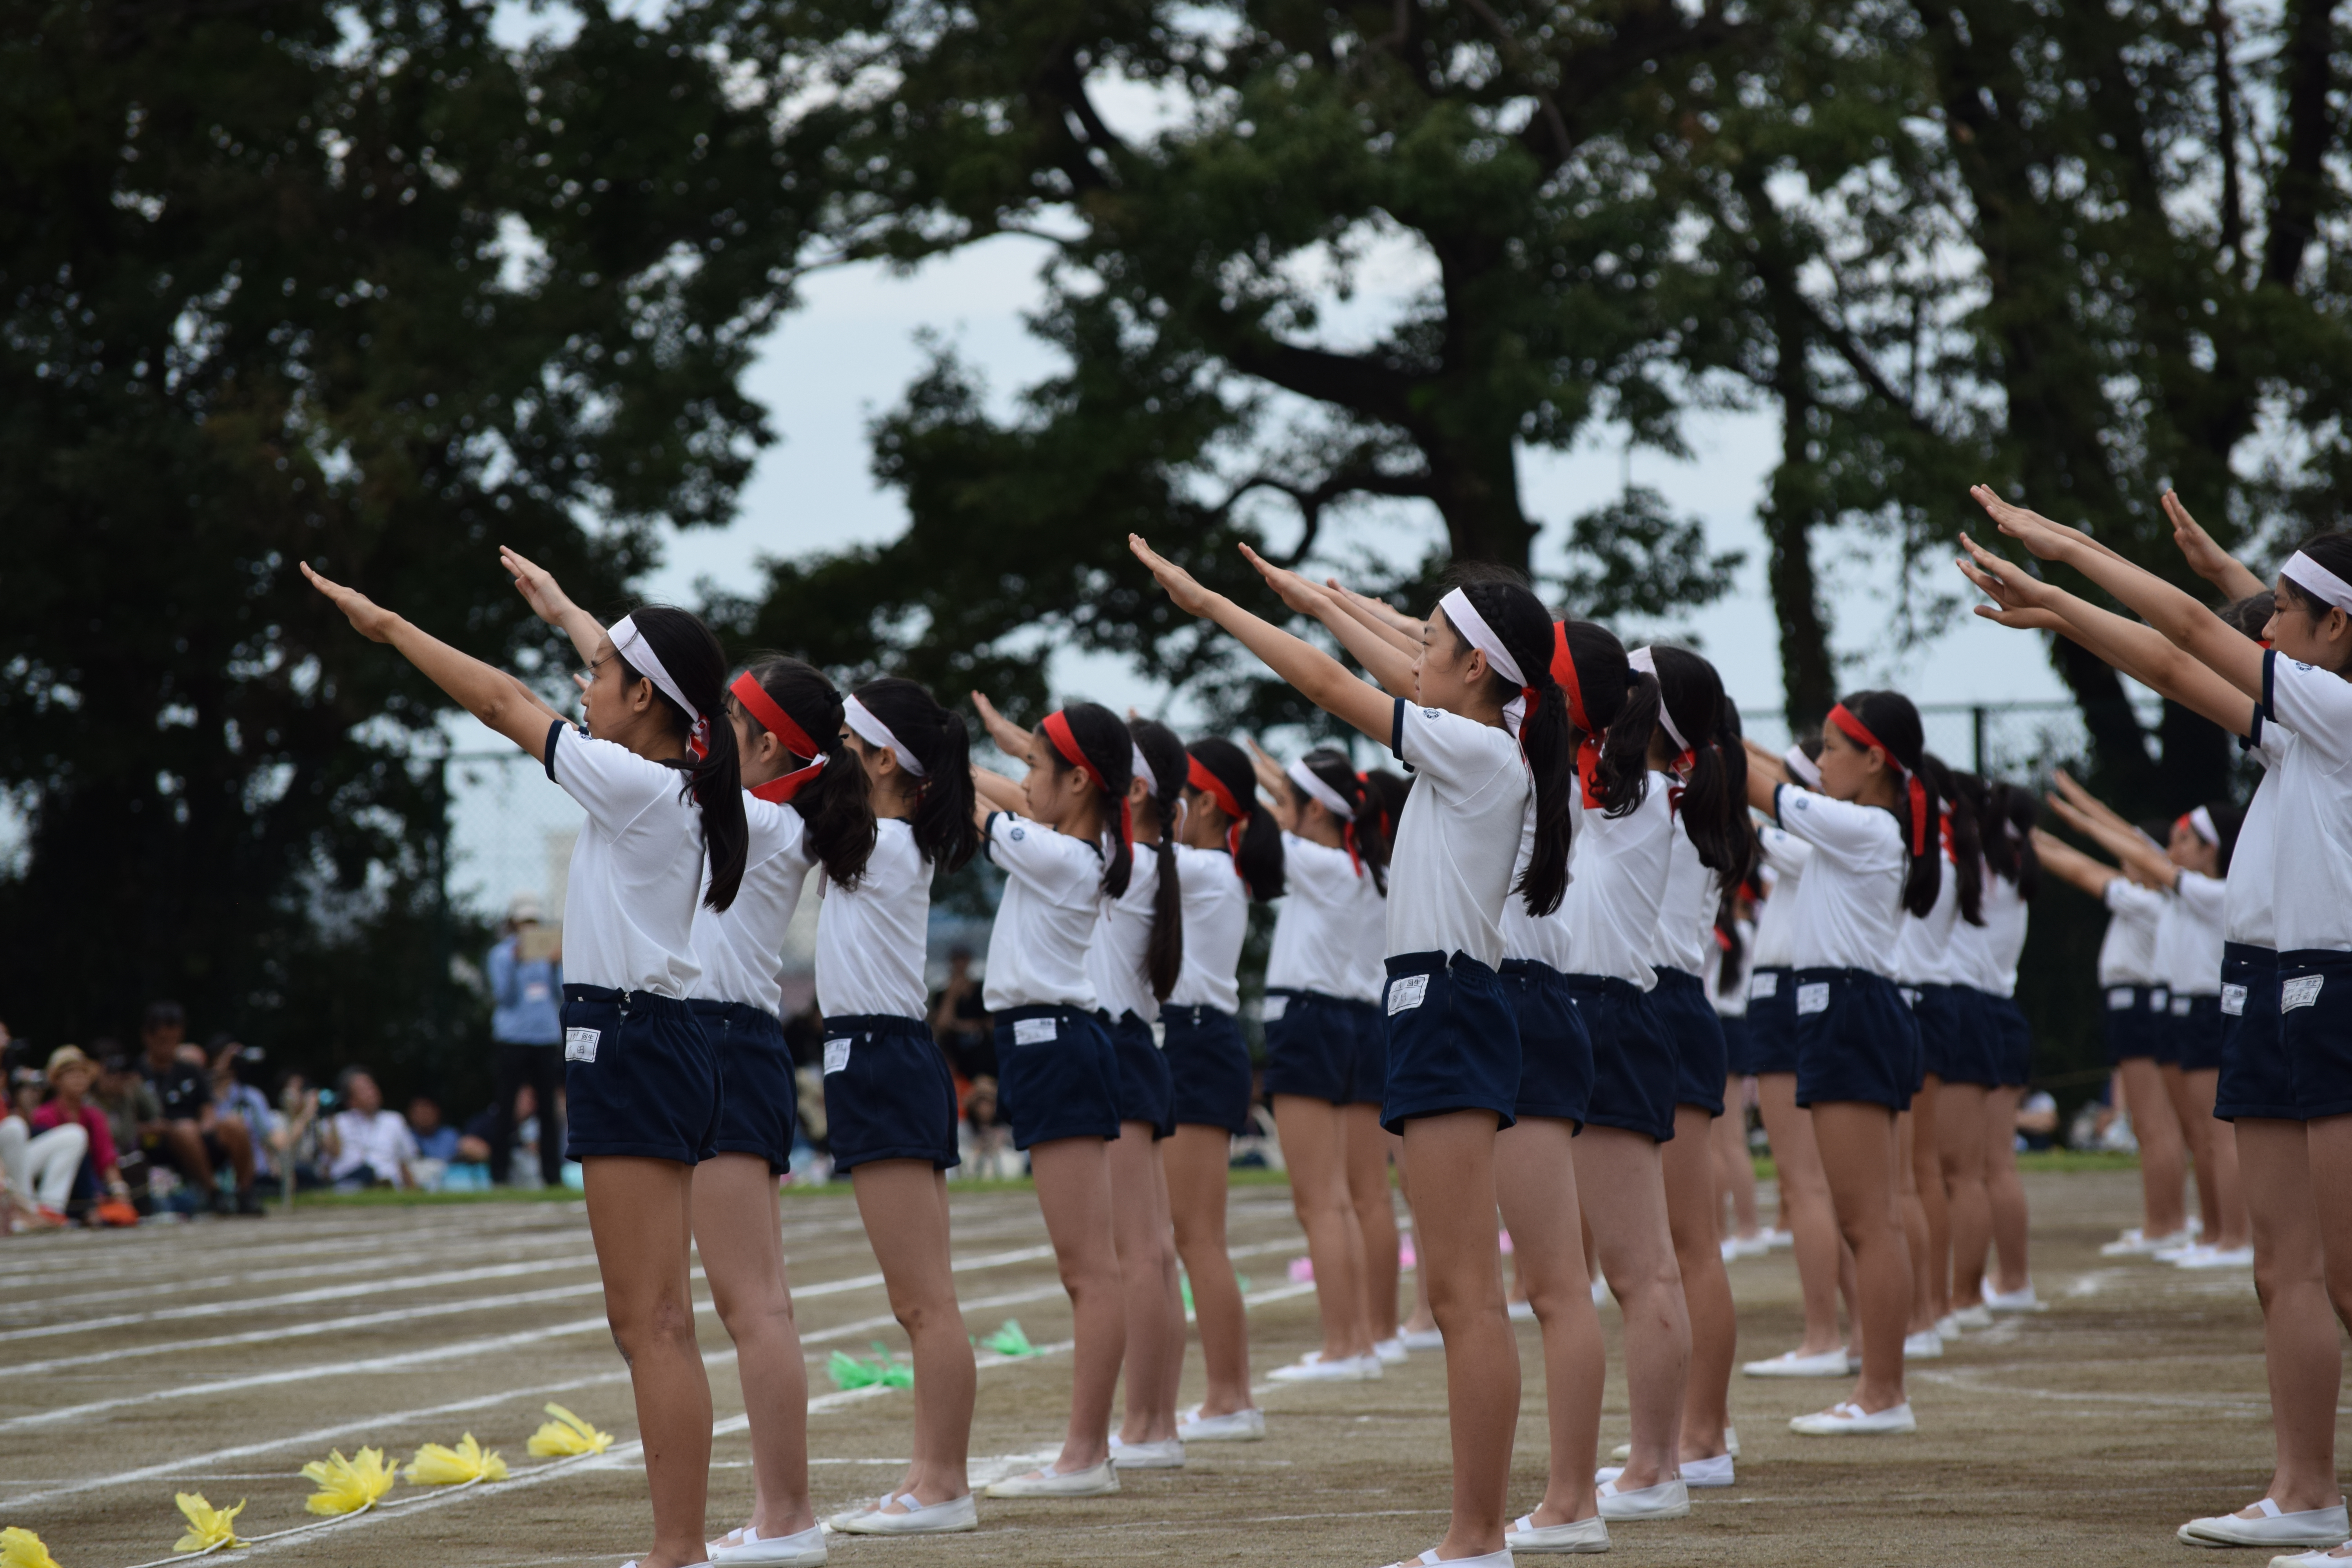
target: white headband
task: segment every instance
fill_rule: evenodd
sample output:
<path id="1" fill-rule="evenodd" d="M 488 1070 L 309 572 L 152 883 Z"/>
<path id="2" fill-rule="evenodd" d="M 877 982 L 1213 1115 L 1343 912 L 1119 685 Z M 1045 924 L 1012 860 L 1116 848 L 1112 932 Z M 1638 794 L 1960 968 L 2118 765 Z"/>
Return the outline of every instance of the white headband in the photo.
<path id="1" fill-rule="evenodd" d="M 1301 761 L 1294 760 L 1285 770 L 1286 778 L 1341 821 L 1353 821 L 1356 812 L 1341 795 Z"/>
<path id="2" fill-rule="evenodd" d="M 844 700 L 845 723 L 869 745 L 881 747 L 890 752 L 901 768 L 917 778 L 926 777 L 926 770 L 914 755 L 878 718 L 852 694 Z"/>
<path id="3" fill-rule="evenodd" d="M 1149 760 L 1137 742 L 1130 737 L 1131 770 L 1134 777 L 1143 780 L 1147 785 L 1148 793 L 1156 797 L 1158 794 L 1158 780 L 1157 775 Z"/>
<path id="4" fill-rule="evenodd" d="M 696 736 L 707 733 L 708 719 L 688 700 L 646 637 L 634 625 L 633 616 L 625 616 L 610 627 L 608 634 L 616 653 L 654 684 L 690 718 Z"/>
<path id="5" fill-rule="evenodd" d="M 2333 606 L 2352 614 L 2352 585 L 2319 563 L 2306 553 L 2298 550 L 2280 569 L 2282 574 Z"/>
<path id="6" fill-rule="evenodd" d="M 1662 689 L 1658 712 L 1659 721 L 1679 753 L 1695 750 L 1679 731 L 1667 709 Z M 1629 667 L 1657 679 L 1654 649 L 1646 646 L 1627 655 Z"/>
<path id="7" fill-rule="evenodd" d="M 2185 819 L 2201 840 L 2208 845 L 2218 847 L 2221 841 L 2217 826 L 2207 806 L 2200 805 L 2186 815 Z"/>
<path id="8" fill-rule="evenodd" d="M 1465 639 L 1487 657 L 1490 666 L 1523 692 L 1528 684 L 1523 671 L 1460 587 L 1450 590 L 1440 601 L 1440 607 Z M 1503 710 L 1506 731 L 1516 739 L 1526 713 L 1526 699 L 1522 696 L 1512 699 Z"/>
<path id="9" fill-rule="evenodd" d="M 1822 777 L 1817 763 L 1797 745 L 1791 745 L 1783 754 L 1782 760 L 1790 773 L 1809 789 L 1818 793 L 1822 788 Z"/>

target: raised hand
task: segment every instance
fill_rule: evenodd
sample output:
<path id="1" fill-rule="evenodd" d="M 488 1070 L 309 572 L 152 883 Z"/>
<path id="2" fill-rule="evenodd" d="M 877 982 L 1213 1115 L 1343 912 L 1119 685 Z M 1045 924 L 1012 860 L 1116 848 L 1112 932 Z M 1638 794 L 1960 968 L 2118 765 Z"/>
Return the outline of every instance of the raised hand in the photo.
<path id="1" fill-rule="evenodd" d="M 2061 628 L 2063 617 L 2052 606 L 2058 592 L 2003 557 L 1983 549 L 1964 531 L 1959 538 L 1968 553 L 1955 563 L 1965 576 L 1994 604 L 1975 606 L 1974 614 L 2003 626 L 2025 629 L 2053 630 Z"/>
<path id="2" fill-rule="evenodd" d="M 2056 523 L 2028 509 L 2005 501 L 1988 485 L 1972 486 L 1969 492 L 2004 534 L 2019 539 L 2034 555 L 2046 559 L 2057 558 L 2070 544 L 2086 538 L 2077 531 Z"/>
<path id="3" fill-rule="evenodd" d="M 990 737 L 999 751 L 1009 757 L 1024 760 L 1028 757 L 1031 742 L 1030 733 L 1003 717 L 986 695 L 975 689 L 970 695 Z"/>
<path id="4" fill-rule="evenodd" d="M 514 579 L 515 586 L 540 618 L 550 625 L 562 626 L 563 616 L 573 607 L 551 574 L 503 544 L 499 549 L 500 563 Z"/>
<path id="5" fill-rule="evenodd" d="M 1158 554 L 1139 534 L 1130 533 L 1129 550 L 1152 574 L 1177 608 L 1195 616 L 1208 616 L 1215 596 L 1206 590 L 1187 572 Z"/>
<path id="6" fill-rule="evenodd" d="M 389 641 L 400 617 L 376 605 L 363 594 L 326 578 L 305 563 L 300 563 L 300 569 L 310 583 L 347 617 L 353 627 L 369 639 L 380 643 Z"/>
<path id="7" fill-rule="evenodd" d="M 1327 591 L 1310 583 L 1295 571 L 1278 566 L 1265 560 L 1245 542 L 1237 546 L 1244 557 L 1258 572 L 1286 606 L 1297 612 L 1318 617 L 1328 604 Z"/>
<path id="8" fill-rule="evenodd" d="M 1425 621 L 1396 608 L 1383 598 L 1367 595 L 1343 584 L 1335 577 L 1328 577 L 1326 584 L 1350 604 L 1418 643 L 1425 634 Z"/>

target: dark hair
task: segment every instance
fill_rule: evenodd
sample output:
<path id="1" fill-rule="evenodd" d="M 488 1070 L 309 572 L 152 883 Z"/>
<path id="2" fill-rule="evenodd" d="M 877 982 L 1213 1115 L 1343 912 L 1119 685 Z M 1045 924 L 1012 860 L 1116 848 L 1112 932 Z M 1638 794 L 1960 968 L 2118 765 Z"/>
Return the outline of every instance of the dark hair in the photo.
<path id="1" fill-rule="evenodd" d="M 2346 581 L 2352 581 L 2352 531 L 2328 531 L 2307 537 L 2298 545 L 2296 552 L 2309 555 L 2318 564 Z M 2282 574 L 2279 580 L 2296 606 L 2315 620 L 2324 616 L 2331 605 L 2315 596 L 2300 584 Z"/>
<path id="2" fill-rule="evenodd" d="M 1127 727 L 1110 710 L 1094 702 L 1073 701 L 1060 710 L 1076 746 L 1098 776 L 1104 792 L 1105 841 L 1109 847 L 1101 884 L 1103 892 L 1114 899 L 1123 896 L 1131 879 L 1130 840 L 1124 800 L 1132 777 L 1133 741 Z M 1048 736 L 1039 749 L 1057 775 L 1075 765 Z"/>
<path id="3" fill-rule="evenodd" d="M 723 711 L 726 661 L 718 640 L 704 623 L 688 612 L 670 606 L 650 605 L 632 611 L 629 617 L 695 712 L 687 712 L 656 685 L 655 699 L 669 713 L 672 728 L 682 742 L 692 740 L 698 719 L 707 720 L 706 753 L 695 759 L 689 744 L 687 760 L 673 764 L 687 774 L 680 796 L 693 798 L 699 809 L 711 880 L 703 900 L 709 909 L 723 911 L 733 903 L 743 874 L 748 845 L 736 736 Z M 623 685 L 632 686 L 645 676 L 618 655 Z"/>
<path id="4" fill-rule="evenodd" d="M 1374 768 L 1359 775 L 1370 798 L 1375 803 L 1380 826 L 1392 851 L 1405 804 L 1412 789 L 1412 779 L 1389 769 Z"/>
<path id="5" fill-rule="evenodd" d="M 1751 869 L 1758 849 L 1746 799 L 1746 763 L 1736 709 L 1727 700 L 1718 673 L 1708 660 L 1687 649 L 1660 644 L 1652 647 L 1662 720 L 1667 716 L 1690 744 L 1693 760 L 1679 805 L 1685 827 L 1704 865 L 1730 885 L 1744 879 Z"/>
<path id="6" fill-rule="evenodd" d="M 1897 767 L 1909 770 L 1925 789 L 1925 844 L 1916 840 L 1908 788 L 1899 776 L 1893 777 L 1897 798 L 1892 812 L 1896 820 L 1904 850 L 1909 863 L 1901 906 L 1921 919 L 1932 911 L 1939 892 L 1943 856 L 1935 829 L 1940 802 L 1934 784 L 1920 772 L 1924 755 L 1924 731 L 1916 709 L 1908 698 L 1890 690 L 1863 690 L 1843 697 L 1839 702 L 1874 735 Z"/>
<path id="7" fill-rule="evenodd" d="M 1536 824 L 1534 848 L 1515 887 L 1531 917 L 1544 918 L 1557 910 L 1567 889 L 1578 786 L 1573 731 L 1562 690 L 1550 669 L 1555 643 L 1552 616 L 1517 574 L 1499 567 L 1475 563 L 1458 564 L 1450 574 L 1524 674 L 1531 695 L 1517 740 L 1533 774 Z M 1522 697 L 1520 687 L 1490 669 L 1489 693 L 1499 707 Z"/>
<path id="8" fill-rule="evenodd" d="M 2031 900 L 2038 888 L 2040 867 L 2031 833 L 2038 818 L 2040 802 L 2031 789 L 2011 783 L 1999 782 L 1989 784 L 1989 805 L 1983 819 L 1989 828 L 1997 826 L 1999 830 L 1985 832 L 1985 858 L 1995 875 L 2014 882 L 2021 900 Z"/>
<path id="9" fill-rule="evenodd" d="M 842 739 L 843 710 L 841 695 L 824 674 L 800 658 L 773 653 L 754 659 L 746 672 L 822 752 L 825 765 L 801 786 L 790 804 L 803 820 L 805 842 L 831 881 L 845 889 L 855 889 L 862 878 L 877 837 L 865 770 Z M 801 755 L 796 745 L 777 735 L 790 755 Z"/>
<path id="10" fill-rule="evenodd" d="M 2245 637 L 2257 641 L 2263 640 L 2265 628 L 2276 611 L 2276 597 L 2273 590 L 2266 588 L 2224 605 L 2217 614 L 2221 619 Z"/>
<path id="11" fill-rule="evenodd" d="M 923 769 L 909 824 L 918 848 L 928 863 L 950 874 L 961 868 L 978 849 L 980 836 L 974 821 L 974 794 L 970 763 L 970 737 L 964 720 L 938 702 L 923 686 L 904 678 L 883 677 L 858 687 L 853 694 L 919 762 Z"/>
<path id="12" fill-rule="evenodd" d="M 1255 770 L 1246 754 L 1233 741 L 1209 736 L 1190 743 L 1189 755 L 1219 781 L 1243 811 L 1238 832 L 1230 838 L 1234 866 L 1255 901 L 1265 902 L 1281 896 L 1285 888 L 1284 853 L 1279 826 L 1258 796 Z"/>
<path id="13" fill-rule="evenodd" d="M 1646 745 L 1654 720 L 1654 682 L 1642 675 L 1653 705 L 1630 713 L 1637 674 L 1628 664 L 1625 648 L 1614 634 L 1595 622 L 1569 620 L 1559 626 L 1552 668 L 1557 680 L 1565 677 L 1559 654 L 1563 648 L 1571 663 L 1585 717 L 1593 727 L 1589 735 L 1601 750 L 1594 772 L 1594 795 L 1608 816 L 1619 818 L 1637 809 L 1646 796 Z"/>
<path id="14" fill-rule="evenodd" d="M 185 1014 L 180 1004 L 170 1000 L 157 1000 L 150 1003 L 143 1011 L 141 1026 L 142 1033 L 149 1030 L 175 1026 L 184 1026 Z"/>
<path id="15" fill-rule="evenodd" d="M 1745 951 L 1745 943 L 1738 929 L 1737 904 L 1746 880 L 1725 879 L 1720 883 L 1720 894 L 1712 931 L 1722 956 L 1718 964 L 1717 989 L 1717 995 L 1733 996 L 1747 979 L 1738 972 Z"/>
<path id="16" fill-rule="evenodd" d="M 2204 803 L 2206 810 L 2212 819 L 2219 837 L 2217 866 L 2217 875 L 2226 877 L 2243 820 L 2242 812 L 2230 801 L 2216 800 Z"/>
<path id="17" fill-rule="evenodd" d="M 1150 792 L 1159 822 L 1152 926 L 1146 951 L 1147 976 L 1156 999 L 1164 1002 L 1180 977 L 1183 952 L 1181 882 L 1176 855 L 1175 828 L 1189 773 L 1189 755 L 1179 737 L 1164 724 L 1153 720 L 1130 720 L 1129 727 L 1135 744 L 1150 766 Z"/>
<path id="18" fill-rule="evenodd" d="M 1956 900 L 1960 918 L 1972 925 L 1982 926 L 1982 840 L 1979 811 L 1980 795 L 1962 783 L 1974 775 L 1957 774 L 1935 754 L 1923 752 L 1921 766 L 1932 790 L 1947 803 L 1946 817 L 1950 826 L 1952 863 L 1956 880 Z"/>
<path id="19" fill-rule="evenodd" d="M 1383 802 L 1366 776 L 1357 774 L 1345 752 L 1327 747 L 1310 751 L 1298 763 L 1346 803 L 1354 815 L 1344 826 L 1343 838 L 1380 893 L 1386 895 L 1390 835 L 1383 826 Z M 1284 784 L 1300 808 L 1310 797 L 1286 776 Z"/>

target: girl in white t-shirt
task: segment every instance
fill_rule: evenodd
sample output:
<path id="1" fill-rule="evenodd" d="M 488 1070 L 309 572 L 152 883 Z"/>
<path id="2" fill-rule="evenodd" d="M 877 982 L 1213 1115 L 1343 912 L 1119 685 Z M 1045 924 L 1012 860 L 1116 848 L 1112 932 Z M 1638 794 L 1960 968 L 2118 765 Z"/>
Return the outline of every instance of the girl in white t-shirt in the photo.
<path id="1" fill-rule="evenodd" d="M 1420 1255 L 1444 1342 L 1454 1484 L 1453 1519 L 1444 1542 L 1420 1559 L 1507 1568 L 1506 1508 L 1519 1381 L 1495 1234 L 1496 1131 L 1511 1123 L 1519 1073 L 1516 1023 L 1496 980 L 1503 904 L 1517 897 L 1533 915 L 1549 914 L 1565 890 L 1574 810 L 1573 732 L 1551 668 L 1552 619 L 1531 593 L 1507 574 L 1482 572 L 1440 599 L 1414 657 L 1355 615 L 1334 593 L 1248 555 L 1293 610 L 1316 616 L 1384 687 L 1416 697 L 1386 697 L 1313 646 L 1212 593 L 1133 535 L 1129 545 L 1182 611 L 1213 619 L 1320 708 L 1391 749 L 1418 775 L 1393 842 L 1387 930 L 1389 1075 L 1383 1121 L 1403 1132 L 1412 1171 Z M 1533 851 L 1521 857 L 1531 816 Z"/>
<path id="2" fill-rule="evenodd" d="M 584 734 L 516 679 L 447 646 L 304 564 L 305 576 L 368 638 L 389 644 L 478 719 L 535 757 L 587 813 L 571 863 L 564 915 L 568 1149 L 584 1166 L 587 1207 L 612 1333 L 631 1372 L 655 1521 L 655 1541 L 641 1568 L 682 1568 L 709 1560 L 703 1534 L 712 1421 L 709 1383 L 692 1329 L 690 1194 L 695 1165 L 713 1153 L 720 1099 L 715 1057 L 686 999 L 698 977 L 690 935 L 698 900 L 722 910 L 734 901 L 743 873 L 746 835 L 734 734 L 721 713 L 725 660 L 714 636 L 688 613 L 658 605 L 637 610 L 599 638 L 581 677 Z M 538 570 L 509 552 L 506 565 L 543 618 L 551 607 L 534 596 Z"/>
<path id="3" fill-rule="evenodd" d="M 839 737 L 870 803 L 877 840 L 861 876 L 853 880 L 829 875 L 820 888 L 815 982 L 824 1026 L 824 1080 L 829 1142 L 837 1171 L 846 1170 L 895 1315 L 909 1335 L 915 1372 L 913 1449 L 905 1475 L 874 1504 L 830 1521 L 845 1534 L 924 1534 L 970 1530 L 977 1519 L 966 1471 L 977 1374 L 952 1277 L 947 1171 L 958 1163 L 958 1098 L 953 1077 L 927 1022 L 926 951 L 933 877 L 960 870 L 978 850 L 967 725 L 913 680 L 884 677 L 861 686 L 840 705 Z"/>

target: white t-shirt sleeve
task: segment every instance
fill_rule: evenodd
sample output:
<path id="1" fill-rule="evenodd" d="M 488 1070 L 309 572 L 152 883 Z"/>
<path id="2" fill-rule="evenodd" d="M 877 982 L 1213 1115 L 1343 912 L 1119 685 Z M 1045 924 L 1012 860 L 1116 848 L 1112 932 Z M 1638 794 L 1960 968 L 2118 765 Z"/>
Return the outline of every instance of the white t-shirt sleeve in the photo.
<path id="1" fill-rule="evenodd" d="M 1860 866 L 1876 861 L 1889 836 L 1901 837 L 1894 817 L 1884 809 L 1835 799 L 1785 783 L 1775 789 L 1774 801 L 1778 824 L 1789 833 L 1841 863 Z"/>
<path id="2" fill-rule="evenodd" d="M 2227 883 L 2222 879 L 2184 870 L 2178 879 L 2176 889 L 2185 906 L 2197 919 L 2218 924 L 2222 919 Z"/>
<path id="3" fill-rule="evenodd" d="M 2280 657 L 2275 649 L 2265 651 L 2263 665 L 2263 696 L 2257 715 L 2284 727 L 2333 763 L 2352 760 L 2352 682 L 2309 664 Z"/>
<path id="4" fill-rule="evenodd" d="M 687 781 L 683 772 L 637 755 L 617 743 L 590 737 L 560 720 L 551 728 L 544 761 L 549 776 L 569 794 L 608 837 L 615 837 L 656 801 L 678 793 Z"/>
<path id="5" fill-rule="evenodd" d="M 1056 904 L 1071 901 L 1081 890 L 1099 881 L 1102 867 L 1098 854 L 1085 841 L 1010 812 L 994 812 L 988 817 L 983 845 L 992 862 L 1012 878 L 1024 882 Z"/>
<path id="6" fill-rule="evenodd" d="M 1448 795 L 1464 797 L 1476 793 L 1499 773 L 1523 766 L 1517 741 L 1505 730 L 1441 710 L 1415 705 L 1401 698 L 1396 700 L 1391 748 L 1396 756 L 1417 774 L 1442 786 Z"/>
<path id="7" fill-rule="evenodd" d="M 2109 879 L 2105 890 L 2105 902 L 2111 912 L 2125 919 L 2151 925 L 2161 917 L 2166 907 L 2167 895 L 2131 882 L 2127 878 L 2118 875 Z"/>
<path id="8" fill-rule="evenodd" d="M 1759 841 L 1766 865 L 1775 877 L 1801 874 L 1812 850 L 1811 845 L 1779 826 L 1768 824 L 1759 826 L 1758 832 Z"/>
<path id="9" fill-rule="evenodd" d="M 1286 832 L 1283 837 L 1285 879 L 1289 891 L 1319 905 L 1333 905 L 1355 898 L 1359 875 L 1355 861 L 1345 848 L 1324 846 Z"/>

